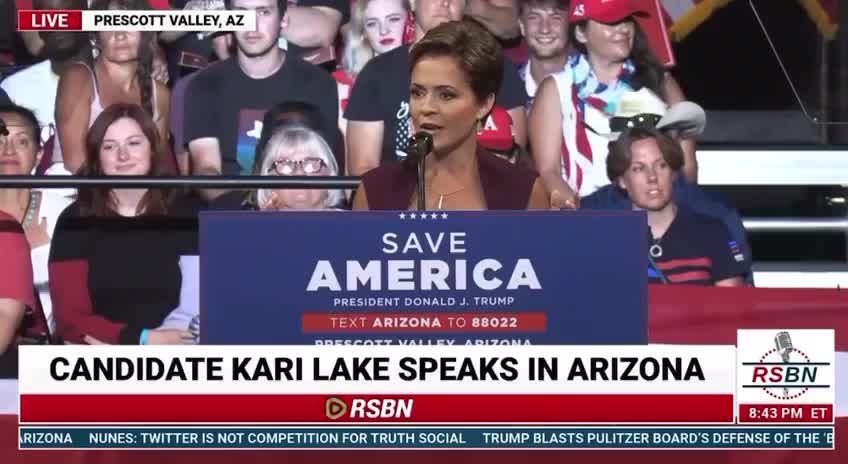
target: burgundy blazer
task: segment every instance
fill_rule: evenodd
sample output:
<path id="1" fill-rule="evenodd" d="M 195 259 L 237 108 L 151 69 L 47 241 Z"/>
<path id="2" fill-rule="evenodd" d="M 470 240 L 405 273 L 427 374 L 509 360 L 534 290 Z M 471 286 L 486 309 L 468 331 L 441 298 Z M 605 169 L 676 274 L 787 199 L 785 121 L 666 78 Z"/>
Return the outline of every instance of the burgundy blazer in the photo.
<path id="1" fill-rule="evenodd" d="M 535 172 L 514 165 L 478 147 L 476 156 L 479 174 L 487 209 L 492 210 L 526 210 L 535 181 L 538 176 Z M 404 210 L 408 209 L 416 189 L 417 181 L 417 169 L 400 161 L 385 164 L 366 173 L 362 178 L 362 184 L 364 184 L 369 210 Z"/>

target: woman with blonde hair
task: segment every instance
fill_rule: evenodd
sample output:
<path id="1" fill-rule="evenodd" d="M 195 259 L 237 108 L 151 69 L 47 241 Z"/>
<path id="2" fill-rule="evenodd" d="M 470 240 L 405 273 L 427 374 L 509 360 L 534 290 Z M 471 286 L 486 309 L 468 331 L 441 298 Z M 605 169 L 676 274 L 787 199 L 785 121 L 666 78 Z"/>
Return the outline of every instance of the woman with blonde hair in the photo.
<path id="1" fill-rule="evenodd" d="M 330 147 L 319 133 L 301 124 L 289 123 L 276 129 L 265 146 L 263 151 L 255 161 L 253 175 L 302 176 L 337 176 L 339 172 L 338 165 Z M 343 192 L 337 189 L 258 189 L 250 198 L 251 205 L 262 210 L 297 209 L 334 209 L 341 205 L 345 199 Z"/>
<path id="2" fill-rule="evenodd" d="M 350 91 L 357 75 L 369 60 L 376 56 L 396 48 L 412 40 L 412 8 L 409 0 L 356 0 L 352 7 L 350 24 L 345 36 L 341 68 L 334 72 L 333 77 L 337 80 L 340 107 L 339 116 L 339 127 L 344 135 L 346 128 L 346 122 L 342 116 Z"/>

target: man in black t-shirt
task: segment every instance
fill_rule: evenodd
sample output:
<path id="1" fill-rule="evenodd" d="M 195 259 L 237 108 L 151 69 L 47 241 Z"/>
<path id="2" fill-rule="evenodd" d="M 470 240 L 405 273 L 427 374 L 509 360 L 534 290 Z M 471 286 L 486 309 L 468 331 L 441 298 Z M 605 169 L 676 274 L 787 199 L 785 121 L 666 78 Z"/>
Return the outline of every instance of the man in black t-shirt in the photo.
<path id="1" fill-rule="evenodd" d="M 347 134 L 348 172 L 352 175 L 361 175 L 385 162 L 393 161 L 404 157 L 411 131 L 409 120 L 409 93 L 410 83 L 409 56 L 410 44 L 372 58 L 357 77 L 345 111 L 345 117 L 348 121 Z M 526 117 L 524 111 L 527 95 L 514 65 L 509 59 L 505 59 L 502 84 L 496 98 L 496 105 L 508 111 L 513 121 L 516 142 L 523 146 L 526 140 Z M 415 15 L 415 33 L 416 41 L 422 38 L 426 32 L 444 22 L 452 20 L 460 20 L 465 7 L 465 0 L 417 0 Z"/>
<path id="2" fill-rule="evenodd" d="M 289 52 L 313 64 L 323 63 L 334 59 L 334 51 L 335 41 L 342 25 L 346 24 L 350 18 L 350 0 L 289 0 L 288 20 L 282 31 Z"/>
<path id="3" fill-rule="evenodd" d="M 347 0 L 289 0 L 286 12 L 288 17 L 280 42 L 285 42 L 289 56 L 296 56 L 314 64 L 334 59 L 333 46 L 341 26 L 349 21 L 350 7 Z M 180 77 L 205 67 L 209 61 L 221 56 L 226 50 L 226 34 L 213 34 L 201 31 L 195 33 L 173 32 L 160 32 L 160 41 L 167 42 L 168 68 L 172 83 Z M 224 0 L 169 0 L 170 8 L 178 10 L 218 10 L 224 8 Z"/>
<path id="4" fill-rule="evenodd" d="M 291 56 L 277 46 L 281 27 L 285 21 L 285 0 L 228 0 L 231 8 L 257 10 L 257 31 L 233 33 L 237 47 L 236 56 L 213 65 L 199 73 L 187 88 L 184 138 L 188 143 L 193 173 L 204 175 L 249 173 L 253 162 L 255 145 L 261 133 L 264 112 L 276 103 L 287 101 L 301 101 L 313 104 L 318 108 L 327 123 L 325 127 L 334 128 L 338 117 L 337 87 L 334 80 L 326 71 Z M 328 129 L 323 135 L 333 150 L 338 151 L 336 131 Z"/>

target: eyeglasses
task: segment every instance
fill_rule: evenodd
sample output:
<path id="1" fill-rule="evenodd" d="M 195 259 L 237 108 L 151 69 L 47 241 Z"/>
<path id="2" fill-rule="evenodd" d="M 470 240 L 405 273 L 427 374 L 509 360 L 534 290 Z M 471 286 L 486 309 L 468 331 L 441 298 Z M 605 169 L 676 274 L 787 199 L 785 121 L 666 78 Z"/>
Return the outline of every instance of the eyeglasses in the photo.
<path id="1" fill-rule="evenodd" d="M 655 128 L 662 118 L 660 115 L 644 113 L 628 117 L 612 117 L 610 120 L 610 130 L 613 132 L 622 132 L 630 128 L 650 129 Z"/>
<path id="2" fill-rule="evenodd" d="M 306 158 L 301 160 L 280 159 L 273 162 L 270 171 L 275 172 L 280 175 L 294 175 L 299 168 L 305 175 L 312 175 L 320 172 L 327 166 L 323 159 L 319 158 Z"/>

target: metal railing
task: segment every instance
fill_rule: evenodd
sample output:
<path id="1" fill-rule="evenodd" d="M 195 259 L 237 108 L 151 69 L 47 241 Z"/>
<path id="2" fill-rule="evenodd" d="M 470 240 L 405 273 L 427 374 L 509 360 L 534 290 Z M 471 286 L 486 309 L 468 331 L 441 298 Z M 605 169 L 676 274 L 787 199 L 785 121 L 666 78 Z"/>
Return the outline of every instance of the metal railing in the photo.
<path id="1" fill-rule="evenodd" d="M 207 189 L 236 189 L 272 188 L 283 189 L 288 188 L 311 189 L 355 189 L 359 182 L 359 178 L 352 176 L 174 176 L 170 177 L 148 176 L 108 176 L 92 177 L 70 176 L 20 176 L 0 176 L 0 188 L 70 188 L 107 186 L 114 188 L 168 188 L 187 187 Z M 848 218 L 744 218 L 743 223 L 747 231 L 763 233 L 800 232 L 848 232 Z"/>
<path id="2" fill-rule="evenodd" d="M 743 223 L 746 230 L 750 232 L 770 233 L 791 232 L 843 232 L 848 233 L 848 219 L 842 218 L 743 218 Z"/>
<path id="3" fill-rule="evenodd" d="M 207 189 L 233 189 L 238 190 L 259 188 L 340 189 L 352 189 L 357 187 L 360 178 L 347 176 L 172 176 L 168 177 L 158 176 L 103 176 L 93 177 L 71 176 L 36 176 L 19 175 L 15 176 L 0 176 L 0 188 L 69 188 L 92 187 L 133 188 L 166 188 L 187 187 Z"/>

